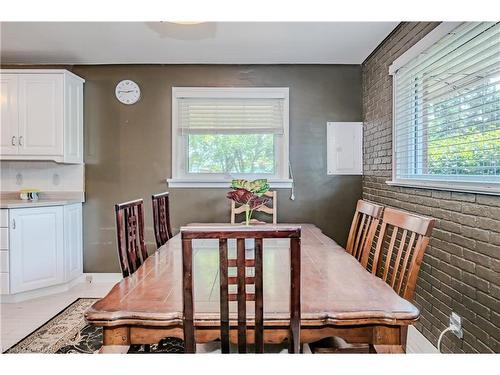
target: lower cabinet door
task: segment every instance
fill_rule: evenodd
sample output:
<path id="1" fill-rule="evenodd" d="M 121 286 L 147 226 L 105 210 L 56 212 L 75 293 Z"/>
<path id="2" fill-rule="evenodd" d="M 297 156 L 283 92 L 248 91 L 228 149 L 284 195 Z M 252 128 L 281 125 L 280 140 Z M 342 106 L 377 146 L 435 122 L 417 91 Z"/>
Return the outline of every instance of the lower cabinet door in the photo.
<path id="1" fill-rule="evenodd" d="M 83 270 L 82 249 L 83 245 L 82 240 L 82 203 L 64 206 L 64 242 L 65 274 L 65 281 L 72 280 L 82 275 Z"/>
<path id="2" fill-rule="evenodd" d="M 64 281 L 63 228 L 63 207 L 58 205 L 53 207 L 43 207 L 12 209 L 10 211 L 10 293 L 16 293 L 59 284 Z"/>

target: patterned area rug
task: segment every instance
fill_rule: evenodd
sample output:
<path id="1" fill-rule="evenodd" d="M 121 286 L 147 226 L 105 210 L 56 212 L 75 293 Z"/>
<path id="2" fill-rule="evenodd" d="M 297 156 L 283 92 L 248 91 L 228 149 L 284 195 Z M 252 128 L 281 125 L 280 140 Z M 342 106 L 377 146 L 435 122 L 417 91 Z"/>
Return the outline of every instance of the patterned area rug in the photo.
<path id="1" fill-rule="evenodd" d="M 38 353 L 57 354 L 71 353 L 92 354 L 99 350 L 102 345 L 102 328 L 93 326 L 87 324 L 84 318 L 84 312 L 98 299 L 86 298 L 82 298 L 77 300 L 56 316 L 32 333 L 10 348 L 4 353 Z M 150 353 L 182 353 L 184 350 L 183 341 L 176 338 L 167 338 L 162 340 L 159 344 L 151 345 Z M 144 353 L 144 347 L 140 345 L 132 345 L 128 353 Z"/>

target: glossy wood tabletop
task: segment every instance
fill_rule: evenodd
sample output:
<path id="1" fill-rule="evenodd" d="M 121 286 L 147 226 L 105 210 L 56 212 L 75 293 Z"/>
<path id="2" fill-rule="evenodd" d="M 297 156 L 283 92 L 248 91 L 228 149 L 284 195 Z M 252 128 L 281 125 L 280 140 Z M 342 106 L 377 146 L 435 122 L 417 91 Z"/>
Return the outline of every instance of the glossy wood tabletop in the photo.
<path id="1" fill-rule="evenodd" d="M 414 305 L 398 296 L 385 282 L 366 271 L 358 261 L 313 225 L 302 224 L 301 244 L 302 248 L 302 304 L 301 323 L 302 327 L 312 326 L 319 327 L 326 325 L 345 326 L 375 324 L 398 326 L 408 325 L 418 319 L 419 311 Z M 180 235 L 176 235 L 157 251 L 132 275 L 122 280 L 102 299 L 97 302 L 84 315 L 89 323 L 105 327 L 130 326 L 167 327 L 182 324 L 182 263 Z M 276 326 L 288 324 L 289 312 L 289 239 L 266 239 L 264 243 L 264 315 L 265 325 Z M 194 259 L 195 325 L 199 327 L 219 326 L 218 249 L 217 240 L 196 240 L 193 245 Z M 236 320 L 236 306 L 232 306 L 230 318 Z M 235 245 L 229 242 L 230 251 L 234 251 Z M 249 308 L 248 313 L 250 318 L 254 308 Z"/>

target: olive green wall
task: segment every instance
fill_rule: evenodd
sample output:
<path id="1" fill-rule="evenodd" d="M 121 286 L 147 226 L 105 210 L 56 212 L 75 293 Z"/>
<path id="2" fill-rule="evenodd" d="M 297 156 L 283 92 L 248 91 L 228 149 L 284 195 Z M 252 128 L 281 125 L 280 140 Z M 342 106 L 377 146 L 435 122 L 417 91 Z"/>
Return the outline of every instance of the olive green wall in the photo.
<path id="1" fill-rule="evenodd" d="M 224 189 L 168 189 L 165 179 L 171 176 L 171 86 L 277 86 L 290 88 L 290 156 L 296 184 L 295 201 L 289 200 L 290 190 L 280 190 L 278 194 L 278 222 L 314 223 L 341 244 L 345 243 L 356 200 L 361 197 L 361 176 L 326 176 L 326 121 L 361 121 L 361 67 L 352 65 L 111 65 L 107 66 L 74 66 L 69 69 L 86 79 L 84 91 L 86 186 L 86 202 L 84 206 L 84 272 L 119 272 L 115 242 L 114 203 L 141 197 L 145 199 L 148 249 L 154 248 L 150 194 L 167 190 L 171 191 L 171 214 L 174 231 L 188 222 L 229 222 L 229 206 Z M 115 84 L 123 79 L 132 79 L 140 85 L 142 97 L 137 104 L 129 106 L 121 105 L 114 97 Z"/>

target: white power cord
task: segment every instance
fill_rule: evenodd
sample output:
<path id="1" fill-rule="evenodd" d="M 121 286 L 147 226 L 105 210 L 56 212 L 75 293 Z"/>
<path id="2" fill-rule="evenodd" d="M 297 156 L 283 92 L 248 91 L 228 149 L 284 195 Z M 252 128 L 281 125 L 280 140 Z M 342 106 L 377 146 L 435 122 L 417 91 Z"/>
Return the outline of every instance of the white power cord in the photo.
<path id="1" fill-rule="evenodd" d="M 290 200 L 295 200 L 294 188 L 294 184 L 293 173 L 290 161 L 289 162 L 289 171 L 290 177 L 292 181 L 291 191 Z"/>
<path id="2" fill-rule="evenodd" d="M 438 339 L 437 348 L 439 353 L 441 353 L 441 343 L 444 336 L 447 332 L 457 332 L 460 330 L 453 326 L 449 326 L 449 327 L 442 331 Z"/>

